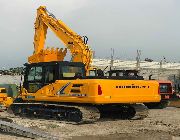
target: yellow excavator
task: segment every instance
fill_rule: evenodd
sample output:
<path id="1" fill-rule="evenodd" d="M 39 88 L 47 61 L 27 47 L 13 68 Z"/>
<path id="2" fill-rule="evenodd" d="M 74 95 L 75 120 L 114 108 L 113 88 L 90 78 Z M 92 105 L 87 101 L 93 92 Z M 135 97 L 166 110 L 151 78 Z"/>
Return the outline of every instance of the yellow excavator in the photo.
<path id="1" fill-rule="evenodd" d="M 1 88 L 0 86 L 0 110 L 2 111 L 7 109 L 13 102 L 13 98 L 8 96 L 8 94 L 6 90 L 6 88 Z"/>
<path id="2" fill-rule="evenodd" d="M 87 37 L 81 37 L 73 31 L 60 20 L 57 20 L 53 14 L 47 11 L 46 7 L 40 6 L 37 10 L 37 17 L 35 23 L 34 48 L 34 54 L 28 58 L 28 63 L 25 64 L 25 70 L 23 86 L 21 89 L 21 96 L 15 99 L 14 103 L 9 108 L 9 112 L 16 114 L 14 115 L 42 118 L 48 118 L 76 122 L 92 122 L 97 120 L 101 117 L 111 116 L 123 119 L 133 119 L 137 118 L 142 119 L 148 115 L 148 111 L 146 106 L 141 103 L 148 102 L 160 102 L 159 85 L 158 81 L 152 81 L 137 79 L 112 79 L 114 77 L 104 76 L 102 71 L 98 71 L 98 75 L 94 76 L 88 76 L 87 73 L 89 72 L 92 56 L 92 52 L 87 44 Z M 47 30 L 49 27 L 63 43 L 67 49 L 45 49 L 44 47 Z M 72 62 L 67 61 L 63 61 L 66 54 L 68 48 L 72 55 Z"/>

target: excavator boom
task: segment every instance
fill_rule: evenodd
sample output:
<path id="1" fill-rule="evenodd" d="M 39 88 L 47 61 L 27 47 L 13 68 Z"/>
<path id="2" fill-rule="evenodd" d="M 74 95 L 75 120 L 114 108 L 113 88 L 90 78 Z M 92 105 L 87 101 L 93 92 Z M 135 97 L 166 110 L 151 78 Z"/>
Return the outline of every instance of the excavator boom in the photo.
<path id="1" fill-rule="evenodd" d="M 92 56 L 92 52 L 87 44 L 87 37 L 84 37 L 84 38 L 77 34 L 73 31 L 64 23 L 60 20 L 56 19 L 54 15 L 47 11 L 46 7 L 42 6 L 40 6 L 37 10 L 37 17 L 35 23 L 34 47 L 34 54 L 28 58 L 29 63 L 47 62 L 56 61 L 63 61 L 65 56 L 66 56 L 67 50 L 67 49 L 71 52 L 72 56 L 72 62 L 83 62 L 85 65 L 86 70 L 88 70 L 90 66 Z M 65 51 L 61 48 L 62 49 L 56 49 L 52 48 L 50 49 L 46 49 L 44 48 L 47 31 L 48 28 L 50 28 L 62 42 L 66 47 Z"/>

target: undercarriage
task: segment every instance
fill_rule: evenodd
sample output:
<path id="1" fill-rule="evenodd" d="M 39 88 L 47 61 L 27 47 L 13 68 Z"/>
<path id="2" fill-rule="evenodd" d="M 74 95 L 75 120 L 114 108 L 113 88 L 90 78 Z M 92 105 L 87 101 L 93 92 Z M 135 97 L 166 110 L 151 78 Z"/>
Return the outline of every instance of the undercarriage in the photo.
<path id="1" fill-rule="evenodd" d="M 10 107 L 8 111 L 14 114 L 19 116 L 26 117 L 46 119 L 53 119 L 57 120 L 62 121 L 77 123 L 85 123 L 89 122 L 90 123 L 98 121 L 100 119 L 106 118 L 119 119 L 143 119 L 147 117 L 148 115 L 148 110 L 146 106 L 142 104 L 121 104 L 101 105 L 82 104 L 60 103 L 62 104 L 52 103 L 37 102 L 35 103 L 13 103 Z"/>

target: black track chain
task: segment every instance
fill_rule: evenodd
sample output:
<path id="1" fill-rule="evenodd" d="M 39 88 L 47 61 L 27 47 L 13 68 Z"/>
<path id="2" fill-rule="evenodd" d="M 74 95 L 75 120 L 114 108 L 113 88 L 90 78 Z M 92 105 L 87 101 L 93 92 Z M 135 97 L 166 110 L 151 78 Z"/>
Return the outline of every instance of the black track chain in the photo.
<path id="1" fill-rule="evenodd" d="M 77 122 L 67 122 L 69 123 L 76 124 L 85 123 L 92 122 L 90 123 L 97 121 L 100 117 L 100 113 L 98 109 L 96 107 L 90 106 L 70 105 L 66 105 L 54 104 L 34 103 L 13 103 L 13 105 L 27 105 L 25 104 L 30 105 L 32 104 L 37 105 L 42 105 L 49 106 L 47 105 L 51 106 L 67 108 L 68 110 L 68 108 L 72 108 L 81 112 L 82 116 L 82 117 L 81 121 Z M 11 106 L 8 111 L 9 113 L 13 113 L 13 110 L 11 110 Z M 14 115 L 16 115 L 15 113 Z M 65 119 L 66 121 L 66 118 Z"/>

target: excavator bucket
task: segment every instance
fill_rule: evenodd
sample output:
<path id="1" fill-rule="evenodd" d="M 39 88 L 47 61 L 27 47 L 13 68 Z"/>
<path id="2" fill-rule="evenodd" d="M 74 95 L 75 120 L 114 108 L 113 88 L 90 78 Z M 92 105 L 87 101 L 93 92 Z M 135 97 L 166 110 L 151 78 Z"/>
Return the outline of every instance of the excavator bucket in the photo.
<path id="1" fill-rule="evenodd" d="M 6 88 L 7 96 L 10 97 L 14 98 L 17 97 L 17 96 L 19 92 L 19 87 L 15 84 L 0 84 L 0 88 Z"/>
<path id="2" fill-rule="evenodd" d="M 13 100 L 17 97 L 19 89 L 17 85 L 15 84 L 0 84 L 0 91 L 1 89 L 0 94 L 0 111 L 6 110 L 13 102 Z"/>

